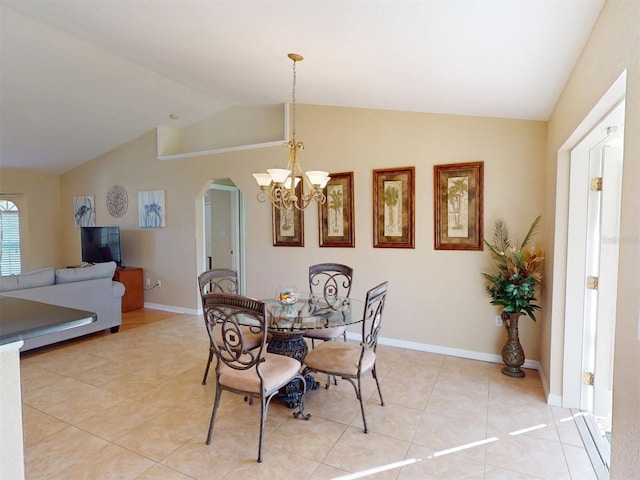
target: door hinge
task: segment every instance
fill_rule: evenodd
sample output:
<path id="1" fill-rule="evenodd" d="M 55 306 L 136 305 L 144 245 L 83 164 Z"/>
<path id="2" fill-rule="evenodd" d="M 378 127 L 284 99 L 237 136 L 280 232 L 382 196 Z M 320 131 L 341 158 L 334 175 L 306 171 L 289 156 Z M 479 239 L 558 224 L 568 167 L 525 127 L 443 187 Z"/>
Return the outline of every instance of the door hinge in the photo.
<path id="1" fill-rule="evenodd" d="M 584 372 L 583 377 L 583 383 L 584 385 L 593 386 L 594 384 L 594 373 L 592 372 Z"/>
<path id="2" fill-rule="evenodd" d="M 594 276 L 588 276 L 587 279 L 587 289 L 597 290 L 598 288 L 598 277 Z"/>
<path id="3" fill-rule="evenodd" d="M 591 179 L 591 191 L 595 191 L 599 192 L 602 191 L 602 187 L 603 179 L 602 177 L 595 177 Z"/>

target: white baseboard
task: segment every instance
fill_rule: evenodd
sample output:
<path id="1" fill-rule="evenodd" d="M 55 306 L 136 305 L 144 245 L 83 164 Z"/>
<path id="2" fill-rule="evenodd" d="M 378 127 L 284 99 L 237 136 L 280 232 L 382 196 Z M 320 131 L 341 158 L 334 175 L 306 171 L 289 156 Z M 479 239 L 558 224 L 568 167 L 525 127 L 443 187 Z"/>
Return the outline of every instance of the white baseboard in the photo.
<path id="1" fill-rule="evenodd" d="M 547 404 L 553 406 L 562 407 L 562 396 L 560 395 L 551 394 L 547 394 Z"/>
<path id="2" fill-rule="evenodd" d="M 200 310 L 189 309 L 182 307 L 178 307 L 160 304 L 151 303 L 145 302 L 143 307 L 156 310 L 164 311 L 181 314 L 196 315 L 200 315 L 202 312 L 201 308 Z"/>
<path id="3" fill-rule="evenodd" d="M 406 341 L 382 337 L 379 337 L 378 342 L 381 345 L 393 346 L 406 349 L 440 354 L 500 364 L 503 363 L 501 355 L 478 352 L 435 345 Z M 540 371 L 540 365 L 538 361 L 525 360 L 523 367 Z M 351 332 L 347 332 L 347 338 L 354 340 L 360 339 L 360 334 Z"/>
<path id="4" fill-rule="evenodd" d="M 562 396 L 550 394 L 549 383 L 541 367 L 539 366 L 538 370 L 544 391 L 547 402 L 548 405 L 557 406 L 562 406 Z"/>

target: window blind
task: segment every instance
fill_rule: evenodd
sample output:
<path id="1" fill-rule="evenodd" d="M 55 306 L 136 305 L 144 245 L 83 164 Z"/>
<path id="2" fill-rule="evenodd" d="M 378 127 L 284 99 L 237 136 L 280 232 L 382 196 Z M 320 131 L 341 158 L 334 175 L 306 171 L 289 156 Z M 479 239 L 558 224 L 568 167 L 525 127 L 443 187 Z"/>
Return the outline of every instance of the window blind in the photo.
<path id="1" fill-rule="evenodd" d="M 21 274 L 20 226 L 19 213 L 17 206 L 13 202 L 2 200 L 0 202 L 0 275 Z"/>

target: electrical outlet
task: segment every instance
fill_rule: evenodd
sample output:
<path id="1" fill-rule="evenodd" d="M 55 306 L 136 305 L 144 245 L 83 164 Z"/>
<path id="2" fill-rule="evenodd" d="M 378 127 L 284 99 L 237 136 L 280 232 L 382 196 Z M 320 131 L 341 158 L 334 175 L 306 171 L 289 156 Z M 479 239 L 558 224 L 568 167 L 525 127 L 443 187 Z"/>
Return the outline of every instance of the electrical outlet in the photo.
<path id="1" fill-rule="evenodd" d="M 500 327 L 504 324 L 503 323 L 501 317 L 502 316 L 496 315 L 495 318 L 495 326 Z"/>
<path id="2" fill-rule="evenodd" d="M 161 288 L 162 286 L 161 280 L 157 280 L 156 285 L 157 287 Z"/>
<path id="3" fill-rule="evenodd" d="M 148 276 L 146 279 L 146 286 L 150 286 L 150 279 Z"/>

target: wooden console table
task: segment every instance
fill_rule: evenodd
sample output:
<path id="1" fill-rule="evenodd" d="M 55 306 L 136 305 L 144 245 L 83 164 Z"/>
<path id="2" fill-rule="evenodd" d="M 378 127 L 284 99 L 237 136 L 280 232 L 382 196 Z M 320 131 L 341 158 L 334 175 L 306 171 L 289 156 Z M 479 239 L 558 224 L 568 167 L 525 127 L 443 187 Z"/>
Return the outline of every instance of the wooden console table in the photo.
<path id="1" fill-rule="evenodd" d="M 125 292 L 122 298 L 122 312 L 126 312 L 142 308 L 144 304 L 143 273 L 143 269 L 136 267 L 126 267 L 121 269 L 117 269 L 114 276 L 114 280 L 123 283 L 125 287 Z"/>

